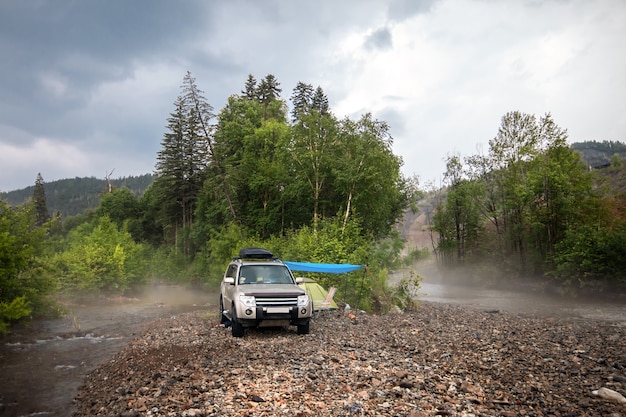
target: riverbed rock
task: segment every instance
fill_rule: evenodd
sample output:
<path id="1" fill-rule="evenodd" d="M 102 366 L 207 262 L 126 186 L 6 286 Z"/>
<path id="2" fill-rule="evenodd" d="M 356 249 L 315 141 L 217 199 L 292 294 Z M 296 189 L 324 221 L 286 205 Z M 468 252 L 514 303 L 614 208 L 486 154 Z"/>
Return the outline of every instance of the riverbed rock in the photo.
<path id="1" fill-rule="evenodd" d="M 600 393 L 606 388 L 618 392 L 626 390 L 626 383 L 618 377 L 626 370 L 626 327 L 618 324 L 577 318 L 559 318 L 484 311 L 477 308 L 422 302 L 415 311 L 389 315 L 368 315 L 361 312 L 319 314 L 311 323 L 309 335 L 297 335 L 294 328 L 247 329 L 244 338 L 235 338 L 219 323 L 218 314 L 207 316 L 206 312 L 190 312 L 158 320 L 147 326 L 143 334 L 112 359 L 89 374 L 75 400 L 78 416 L 111 416 L 115 415 L 212 416 L 406 416 L 593 416 L 626 415 L 626 403 L 605 400 Z M 615 338 L 615 343 L 605 344 L 608 336 Z"/>
<path id="2" fill-rule="evenodd" d="M 608 388 L 603 387 L 598 390 L 592 391 L 593 395 L 597 396 L 606 400 L 611 401 L 622 404 L 626 404 L 626 399 L 623 395 L 618 392 Z"/>

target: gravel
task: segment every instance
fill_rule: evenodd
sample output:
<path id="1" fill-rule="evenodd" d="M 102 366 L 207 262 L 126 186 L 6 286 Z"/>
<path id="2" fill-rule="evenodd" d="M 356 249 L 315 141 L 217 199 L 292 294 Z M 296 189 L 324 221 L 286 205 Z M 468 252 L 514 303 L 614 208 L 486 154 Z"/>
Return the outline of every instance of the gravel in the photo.
<path id="1" fill-rule="evenodd" d="M 359 313 L 345 314 L 339 311 L 319 313 L 312 322 L 309 335 L 297 335 L 294 327 L 246 330 L 245 338 L 233 338 L 216 316 L 200 310 L 157 320 L 147 326 L 144 333 L 108 362 L 88 374 L 75 401 L 78 416 L 407 416 L 412 417 L 435 416 L 626 416 L 626 361 L 626 326 L 586 319 L 539 317 L 421 301 L 416 311 L 383 315 Z"/>

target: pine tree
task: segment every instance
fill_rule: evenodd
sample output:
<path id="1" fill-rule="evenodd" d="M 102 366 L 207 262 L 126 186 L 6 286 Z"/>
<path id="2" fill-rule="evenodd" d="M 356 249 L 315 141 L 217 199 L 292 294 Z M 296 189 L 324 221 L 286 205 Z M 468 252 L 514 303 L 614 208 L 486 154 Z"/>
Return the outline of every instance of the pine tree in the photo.
<path id="1" fill-rule="evenodd" d="M 312 104 L 313 100 L 314 91 L 312 85 L 301 82 L 298 82 L 295 88 L 291 97 L 291 100 L 293 108 L 291 112 L 292 121 L 295 123 L 301 118 L 301 116 L 308 113 Z"/>
<path id="2" fill-rule="evenodd" d="M 36 178 L 33 195 L 33 201 L 35 206 L 36 214 L 36 225 L 40 226 L 50 220 L 50 215 L 47 206 L 46 197 L 43 178 L 39 172 Z"/>
<path id="3" fill-rule="evenodd" d="M 268 74 L 260 83 L 257 89 L 257 96 L 259 100 L 262 104 L 267 105 L 272 101 L 280 98 L 280 94 L 282 91 L 280 84 L 276 78 L 273 74 Z"/>
<path id="4" fill-rule="evenodd" d="M 187 72 L 183 80 L 182 93 L 175 102 L 175 110 L 168 120 L 168 130 L 162 141 L 162 149 L 157 155 L 155 191 L 161 210 L 161 222 L 167 233 L 177 242 L 179 241 L 179 228 L 190 229 L 193 223 L 197 200 L 213 155 L 212 144 L 213 128 L 210 121 L 215 117 L 212 107 L 203 96 L 190 72 Z M 184 253 L 192 253 L 188 240 L 182 239 Z"/>
<path id="5" fill-rule="evenodd" d="M 257 82 L 255 78 L 252 74 L 249 74 L 245 84 L 244 90 L 241 92 L 244 97 L 249 100 L 253 100 L 256 98 L 257 94 Z"/>
<path id="6" fill-rule="evenodd" d="M 315 93 L 312 99 L 312 108 L 320 113 L 320 115 L 328 115 L 330 110 L 329 109 L 329 102 L 328 98 L 320 86 L 318 86 L 315 91 Z"/>
<path id="7" fill-rule="evenodd" d="M 298 82 L 291 97 L 293 108 L 291 113 L 292 121 L 295 123 L 301 119 L 303 115 L 310 114 L 315 111 L 321 116 L 329 115 L 330 111 L 329 101 L 323 90 L 319 85 L 315 90 L 312 85 L 301 82 Z"/>

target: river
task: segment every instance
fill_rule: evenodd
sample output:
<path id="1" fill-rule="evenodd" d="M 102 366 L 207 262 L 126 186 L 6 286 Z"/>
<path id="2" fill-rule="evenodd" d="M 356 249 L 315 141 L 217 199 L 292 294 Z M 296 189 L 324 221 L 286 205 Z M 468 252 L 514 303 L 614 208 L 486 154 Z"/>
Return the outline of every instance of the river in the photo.
<path id="1" fill-rule="evenodd" d="M 421 285 L 419 299 L 428 301 L 472 306 L 483 309 L 505 311 L 523 315 L 527 314 L 560 317 L 575 317 L 585 319 L 594 319 L 614 322 L 626 326 L 626 302 L 622 302 L 581 298 L 567 298 L 547 295 L 539 293 L 534 293 L 510 290 L 482 288 L 445 284 L 439 282 L 423 281 Z"/>
<path id="2" fill-rule="evenodd" d="M 187 289 L 179 286 L 165 285 L 153 285 L 132 299 L 96 300 L 88 305 L 73 305 L 70 312 L 63 318 L 54 320 L 39 320 L 12 329 L 10 334 L 1 338 L 0 355 L 0 415 L 4 417 L 31 416 L 70 416 L 73 411 L 72 402 L 85 375 L 102 363 L 110 359 L 142 331 L 142 326 L 148 322 L 190 311 L 204 309 L 215 314 L 219 296 L 199 289 Z"/>

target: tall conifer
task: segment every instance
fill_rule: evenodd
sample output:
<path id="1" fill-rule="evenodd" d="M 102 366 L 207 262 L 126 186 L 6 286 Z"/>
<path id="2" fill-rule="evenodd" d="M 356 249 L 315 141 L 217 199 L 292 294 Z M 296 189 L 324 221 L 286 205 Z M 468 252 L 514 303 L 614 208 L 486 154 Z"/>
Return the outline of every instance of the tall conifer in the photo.
<path id="1" fill-rule="evenodd" d="M 48 210 L 44 185 L 44 181 L 42 175 L 38 172 L 36 179 L 33 195 L 33 201 L 35 206 L 36 214 L 36 225 L 40 226 L 50 220 L 50 215 Z"/>
<path id="2" fill-rule="evenodd" d="M 214 117 L 213 108 L 203 96 L 190 72 L 187 72 L 183 80 L 182 93 L 175 102 L 175 109 L 168 120 L 167 130 L 162 141 L 162 149 L 157 156 L 155 188 L 161 211 L 161 221 L 167 233 L 169 229 L 169 238 L 181 243 L 185 253 L 192 253 L 188 239 L 179 240 L 179 228 L 189 229 L 193 224 L 198 195 L 201 190 L 212 155 L 212 141 L 213 129 L 211 121 Z"/>

